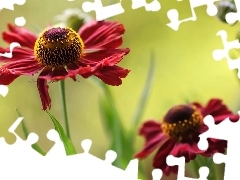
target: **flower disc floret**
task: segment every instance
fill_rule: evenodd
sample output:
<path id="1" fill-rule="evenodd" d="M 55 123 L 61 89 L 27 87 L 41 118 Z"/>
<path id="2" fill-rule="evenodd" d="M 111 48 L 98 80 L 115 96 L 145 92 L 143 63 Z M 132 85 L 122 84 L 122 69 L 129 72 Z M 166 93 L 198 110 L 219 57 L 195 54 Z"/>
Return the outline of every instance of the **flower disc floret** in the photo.
<path id="1" fill-rule="evenodd" d="M 55 68 L 53 67 L 65 66 L 71 63 L 77 62 L 81 57 L 83 53 L 84 44 L 78 33 L 77 33 L 73 30 L 70 28 L 62 28 L 58 27 L 60 28 L 53 28 L 43 31 L 43 32 L 38 38 L 35 43 L 34 50 L 34 54 L 37 61 L 42 65 Z"/>
<path id="2" fill-rule="evenodd" d="M 197 109 L 195 106 L 182 105 L 178 105 L 171 108 L 167 113 L 164 118 L 164 122 L 162 123 L 161 127 L 164 133 L 171 138 L 180 141 L 188 140 L 190 138 L 198 131 L 202 124 L 203 118 L 201 114 Z"/>

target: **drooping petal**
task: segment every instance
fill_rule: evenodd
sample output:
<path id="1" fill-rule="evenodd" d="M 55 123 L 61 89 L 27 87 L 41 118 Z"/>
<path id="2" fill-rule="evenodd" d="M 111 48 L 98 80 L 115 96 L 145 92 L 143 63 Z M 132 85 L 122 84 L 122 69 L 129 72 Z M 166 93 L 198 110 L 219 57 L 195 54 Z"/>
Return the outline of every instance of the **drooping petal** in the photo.
<path id="1" fill-rule="evenodd" d="M 46 67 L 44 68 L 39 76 L 39 78 L 51 81 L 57 81 L 65 79 L 71 76 L 73 74 L 69 74 L 67 70 L 64 67 L 60 66 L 58 67 L 56 67 L 53 69 L 49 67 Z"/>
<path id="2" fill-rule="evenodd" d="M 76 75 L 78 75 L 79 69 L 79 65 L 76 63 L 72 63 L 67 65 L 67 70 L 70 78 L 72 78 L 75 82 L 76 80 Z"/>
<path id="3" fill-rule="evenodd" d="M 52 80 L 52 68 L 48 67 L 45 67 L 39 75 L 39 77 L 37 78 L 48 80 Z"/>
<path id="4" fill-rule="evenodd" d="M 25 28 L 16 26 L 9 23 L 8 26 L 9 31 L 4 31 L 2 34 L 2 38 L 3 36 L 4 41 L 9 42 L 7 43 L 17 42 L 22 46 L 24 46 L 33 49 L 35 42 L 37 38 L 37 36 L 33 34 L 33 33 L 26 29 Z"/>
<path id="5" fill-rule="evenodd" d="M 54 68 L 54 69 L 52 73 L 52 78 L 50 78 L 54 81 L 57 81 L 65 79 L 68 77 L 68 73 L 64 67 L 58 67 Z"/>
<path id="6" fill-rule="evenodd" d="M 83 25 L 79 30 L 80 37 L 81 37 L 84 43 L 85 47 L 85 49 L 113 49 L 119 47 L 122 43 L 122 36 L 125 31 L 124 26 L 121 24 L 116 22 L 108 21 L 93 21 L 91 22 Z"/>
<path id="7" fill-rule="evenodd" d="M 39 78 L 37 80 L 37 86 L 40 96 L 40 97 L 42 104 L 42 109 L 45 110 L 48 108 L 49 110 L 51 107 L 51 101 L 48 91 L 49 86 L 47 84 L 47 80 Z"/>

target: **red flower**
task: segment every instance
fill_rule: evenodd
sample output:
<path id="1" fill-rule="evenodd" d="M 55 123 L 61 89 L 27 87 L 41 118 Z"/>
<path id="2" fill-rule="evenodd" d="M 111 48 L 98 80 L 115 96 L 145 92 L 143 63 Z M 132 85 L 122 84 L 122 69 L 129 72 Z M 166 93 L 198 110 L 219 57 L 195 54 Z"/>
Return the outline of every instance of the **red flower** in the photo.
<path id="1" fill-rule="evenodd" d="M 180 105 L 172 107 L 167 113 L 164 117 L 162 123 L 152 120 L 146 121 L 140 129 L 139 134 L 145 137 L 146 142 L 142 150 L 135 155 L 135 157 L 140 159 L 148 156 L 152 152 L 157 149 L 158 149 L 153 161 L 153 167 L 162 169 L 165 175 L 168 175 L 172 172 L 177 174 L 177 166 L 168 166 L 166 163 L 166 158 L 168 155 L 172 155 L 176 157 L 184 156 L 187 163 L 188 162 L 196 158 L 196 155 L 199 154 L 208 157 L 212 156 L 214 153 L 218 152 L 223 153 L 227 145 L 225 140 L 208 139 L 209 143 L 209 148 L 205 151 L 199 150 L 197 144 L 199 140 L 199 135 L 207 130 L 207 126 L 203 122 L 203 118 L 207 115 L 213 115 L 216 124 L 219 123 L 228 117 L 233 121 L 237 121 L 239 118 L 239 116 L 234 114 L 224 105 L 220 99 L 211 99 L 205 107 L 200 104 L 195 102 L 187 105 Z"/>
<path id="2" fill-rule="evenodd" d="M 38 37 L 25 28 L 17 27 L 8 23 L 9 31 L 2 33 L 3 38 L 7 43 L 17 42 L 22 46 L 13 49 L 13 58 L 7 58 L 0 56 L 0 63 L 4 63 L 0 68 L 0 84 L 4 85 L 8 85 L 21 75 L 31 76 L 39 72 L 40 72 L 37 79 L 37 86 L 42 103 L 43 111 L 51 107 L 51 100 L 48 91 L 47 81 L 58 81 L 69 77 L 76 81 L 76 75 L 80 75 L 85 78 L 87 78 L 92 75 L 96 76 L 101 79 L 104 83 L 116 86 L 121 84 L 122 82 L 121 78 L 125 78 L 129 72 L 129 69 L 124 69 L 116 65 L 116 64 L 120 62 L 125 55 L 129 53 L 129 48 L 118 48 L 122 43 L 122 36 L 125 30 L 123 25 L 116 22 L 104 21 L 93 21 L 83 25 L 77 33 L 70 28 L 51 28 L 44 31 Z M 9 48 L 0 48 L 0 53 L 8 52 Z"/>

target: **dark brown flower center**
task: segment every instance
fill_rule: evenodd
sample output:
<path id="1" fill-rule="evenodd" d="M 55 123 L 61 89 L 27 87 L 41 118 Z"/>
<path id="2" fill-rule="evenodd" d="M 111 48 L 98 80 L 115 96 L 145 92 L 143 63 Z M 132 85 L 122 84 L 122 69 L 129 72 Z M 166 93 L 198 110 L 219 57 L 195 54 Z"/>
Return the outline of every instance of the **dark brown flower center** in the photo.
<path id="1" fill-rule="evenodd" d="M 60 28 L 53 28 L 43 31 L 43 32 L 36 41 L 35 43 L 34 50 L 34 54 L 37 61 L 41 64 L 45 66 L 53 67 L 64 66 L 70 63 L 71 63 L 75 62 L 79 60 L 83 52 L 84 45 L 81 38 L 80 38 L 79 34 L 70 28 L 62 28 L 58 27 Z"/>
<path id="2" fill-rule="evenodd" d="M 203 118 L 201 114 L 197 109 L 196 107 L 187 105 L 180 105 L 172 107 L 165 116 L 162 124 L 162 128 L 163 132 L 171 138 L 179 141 L 183 141 L 191 139 L 193 135 L 197 132 L 202 124 Z"/>

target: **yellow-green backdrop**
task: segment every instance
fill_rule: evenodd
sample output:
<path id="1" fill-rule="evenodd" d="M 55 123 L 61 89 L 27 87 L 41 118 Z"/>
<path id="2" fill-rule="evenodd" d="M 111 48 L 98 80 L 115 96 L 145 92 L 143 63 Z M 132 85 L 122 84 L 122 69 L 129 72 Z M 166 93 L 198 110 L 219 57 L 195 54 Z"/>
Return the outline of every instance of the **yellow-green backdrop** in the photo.
<path id="1" fill-rule="evenodd" d="M 142 90 L 150 63 L 151 52 L 155 55 L 156 61 L 154 81 L 144 114 L 141 122 L 151 118 L 159 120 L 171 106 L 188 101 L 198 101 L 205 104 L 209 99 L 215 97 L 223 99 L 226 104 L 236 113 L 240 106 L 239 100 L 240 98 L 240 83 L 235 71 L 229 71 L 226 59 L 218 62 L 212 58 L 212 51 L 223 47 L 220 37 L 215 35 L 219 30 L 223 29 L 227 31 L 229 36 L 228 41 L 233 40 L 238 30 L 239 26 L 232 27 L 229 25 L 221 23 L 217 18 L 208 16 L 206 12 L 206 6 L 199 7 L 195 9 L 197 20 L 181 24 L 178 31 L 174 31 L 166 25 L 169 21 L 167 15 L 167 11 L 174 8 L 179 10 L 180 19 L 189 18 L 191 14 L 189 2 L 165 1 L 161 0 L 161 9 L 157 12 L 147 12 L 143 7 L 135 10 L 131 9 L 131 0 L 123 0 L 122 5 L 125 10 L 124 13 L 111 18 L 111 20 L 116 20 L 124 24 L 126 31 L 122 47 L 129 47 L 131 51 L 120 64 L 122 66 L 131 70 L 130 74 L 123 80 L 123 84 L 118 87 L 111 87 L 118 109 L 126 127 L 129 127 L 131 119 Z M 82 140 L 88 138 L 93 141 L 92 147 L 90 152 L 98 157 L 103 158 L 105 153 L 108 149 L 109 141 L 102 124 L 98 105 L 101 94 L 98 88 L 91 80 L 78 77 L 78 82 L 74 82 L 70 79 L 66 80 L 67 105 L 70 122 L 71 136 L 78 152 L 82 151 L 80 144 Z M 36 78 L 26 77 L 20 77 L 9 86 L 9 93 L 6 98 L 0 97 L 0 136 L 4 136 L 9 143 L 14 143 L 14 136 L 10 134 L 7 130 L 12 123 L 16 120 L 17 116 L 15 109 L 18 108 L 22 114 L 29 130 L 36 133 L 40 136 L 39 145 L 43 147 L 46 151 L 53 145 L 46 137 L 47 131 L 54 127 L 46 112 L 42 111 L 41 103 L 39 97 L 36 85 Z M 36 33 L 45 28 L 49 23 L 53 23 L 53 17 L 68 8 L 81 8 L 84 1 L 82 0 L 69 1 L 65 0 L 54 0 L 50 1 L 46 0 L 27 0 L 23 6 L 14 5 L 14 11 L 4 9 L 0 11 L 0 32 L 7 29 L 6 23 L 14 23 L 14 19 L 19 16 L 25 17 L 26 21 L 25 27 Z M 50 88 L 49 90 L 52 101 L 52 107 L 50 112 L 63 124 L 63 116 L 58 83 L 49 83 Z M 142 162 L 150 176 L 151 164 L 151 157 L 146 161 Z M 142 138 L 138 136 L 136 144 L 136 149 L 140 149 L 144 142 Z M 102 4 L 107 5 L 114 2 L 105 0 Z M 0 46 L 8 46 L 0 38 Z M 19 126 L 17 131 L 23 138 L 23 134 Z M 96 13 L 92 12 L 90 14 L 94 17 Z"/>

